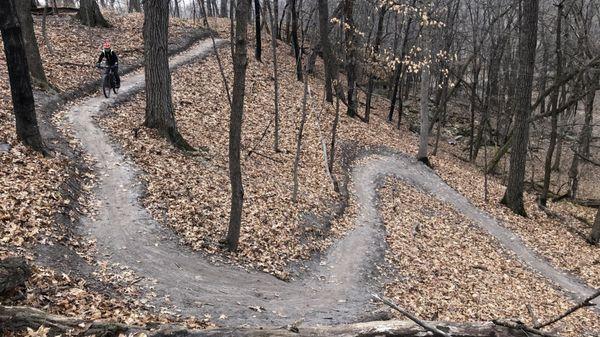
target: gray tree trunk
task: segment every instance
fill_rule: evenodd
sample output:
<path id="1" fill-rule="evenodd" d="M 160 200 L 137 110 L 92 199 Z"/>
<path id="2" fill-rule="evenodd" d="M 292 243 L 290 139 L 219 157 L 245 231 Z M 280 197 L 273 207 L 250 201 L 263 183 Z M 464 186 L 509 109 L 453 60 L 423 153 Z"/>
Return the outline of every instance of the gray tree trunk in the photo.
<path id="1" fill-rule="evenodd" d="M 224 18 L 228 16 L 227 8 L 228 6 L 227 0 L 220 0 L 220 16 Z"/>
<path id="2" fill-rule="evenodd" d="M 533 76 L 535 61 L 537 37 L 537 29 L 539 6 L 539 0 L 520 0 L 521 12 L 519 25 L 520 31 L 519 46 L 518 50 L 519 58 L 519 74 L 517 84 L 518 88 L 515 95 L 515 124 L 512 149 L 510 156 L 510 165 L 507 188 L 501 203 L 506 205 L 514 212 L 521 215 L 526 215 L 523 198 L 525 169 L 529 137 L 529 120 L 531 113 L 531 108 Z"/>
<path id="3" fill-rule="evenodd" d="M 293 187 L 292 202 L 296 203 L 299 185 L 298 180 L 298 171 L 301 153 L 303 135 L 303 131 L 307 117 L 307 108 L 308 86 L 308 81 L 306 77 L 303 80 L 303 89 L 302 111 L 302 115 L 297 137 L 296 151 L 293 168 Z"/>
<path id="4" fill-rule="evenodd" d="M 333 101 L 333 92 L 332 88 L 335 70 L 335 60 L 334 60 L 329 37 L 329 31 L 330 23 L 329 25 L 328 0 L 318 0 L 319 30 L 321 47 L 323 52 L 323 58 L 325 74 L 325 91 L 326 101 L 332 103 Z"/>
<path id="5" fill-rule="evenodd" d="M 16 122 L 16 130 L 18 139 L 35 150 L 47 154 L 46 149 L 39 131 L 35 109 L 35 105 L 25 47 L 23 41 L 21 29 L 13 0 L 4 1 L 0 9 L 0 30 L 2 37 L 9 77 L 13 106 Z"/>
<path id="6" fill-rule="evenodd" d="M 145 0 L 144 5 L 145 13 L 143 30 L 145 65 L 146 103 L 145 120 L 144 125 L 149 128 L 157 129 L 162 136 L 168 139 L 177 147 L 184 150 L 189 150 L 193 149 L 183 138 L 177 129 L 172 103 L 171 78 L 168 60 L 168 33 L 169 11 L 169 0 Z"/>
<path id="7" fill-rule="evenodd" d="M 430 70 L 431 64 L 425 65 L 421 68 L 420 101 L 420 125 L 419 146 L 417 156 L 417 160 L 418 160 L 429 166 L 428 153 L 429 125 L 429 94 Z M 428 51 L 431 47 L 428 34 L 428 28 L 424 27 L 422 32 L 424 40 L 424 49 Z"/>
<path id="8" fill-rule="evenodd" d="M 229 226 L 226 240 L 230 251 L 236 251 L 238 247 L 240 233 L 244 191 L 243 190 L 240 153 L 241 149 L 241 136 L 243 116 L 243 110 L 245 90 L 245 83 L 247 63 L 247 26 L 250 9 L 250 0 L 237 0 L 235 8 L 235 18 L 236 22 L 235 27 L 234 46 L 234 55 L 233 59 L 234 73 L 233 95 L 230 119 L 229 142 L 229 170 L 231 186 L 231 204 Z"/>
<path id="9" fill-rule="evenodd" d="M 354 37 L 355 29 L 353 14 L 354 0 L 344 0 L 344 6 L 345 41 L 346 57 L 346 62 L 347 82 L 348 86 L 347 91 L 348 92 L 347 99 L 348 106 L 347 107 L 347 115 L 353 118 L 356 114 L 357 108 L 357 103 L 355 98 L 356 94 L 355 90 L 356 88 L 356 54 Z"/>
<path id="10" fill-rule="evenodd" d="M 110 27 L 110 25 L 104 18 L 96 1 L 94 0 L 81 0 L 79 12 L 76 17 L 79 19 L 82 24 L 87 26 L 94 27 Z"/>
<path id="11" fill-rule="evenodd" d="M 386 13 L 388 8 L 386 3 L 379 8 L 376 34 L 373 47 L 373 58 L 374 62 L 379 51 L 382 39 L 383 29 L 383 25 Z M 370 74 L 368 81 L 368 86 L 365 107 L 365 122 L 369 122 L 371 107 L 372 96 L 374 88 L 374 76 Z"/>
<path id="12" fill-rule="evenodd" d="M 48 88 L 49 84 L 45 74 L 39 51 L 37 40 L 35 34 L 32 16 L 31 15 L 31 1 L 15 1 L 16 10 L 20 22 L 23 41 L 26 50 L 27 60 L 33 83 L 44 88 Z"/>
<path id="13" fill-rule="evenodd" d="M 273 61 L 273 67 L 274 89 L 274 119 L 275 123 L 274 138 L 274 151 L 279 152 L 279 127 L 280 122 L 279 109 L 279 80 L 278 75 L 277 52 L 277 30 L 273 27 L 276 27 L 277 19 L 273 13 L 271 16 L 272 27 L 271 32 L 271 45 Z M 273 0 L 275 4 L 279 0 Z"/>
<path id="14" fill-rule="evenodd" d="M 552 159 L 556 147 L 558 122 L 558 101 L 561 88 L 557 87 L 552 94 L 550 99 L 552 112 L 551 121 L 551 127 L 549 144 L 545 159 L 543 187 L 540 198 L 540 205 L 547 206 L 547 197 L 550 185 Z M 558 6 L 555 43 L 556 61 L 556 73 L 555 77 L 558 81 L 562 76 L 562 25 L 563 5 L 561 2 Z"/>
<path id="15" fill-rule="evenodd" d="M 592 244 L 596 244 L 600 243 L 600 208 L 598 208 L 598 210 L 596 214 L 594 223 L 592 229 L 591 235 L 590 237 L 590 241 Z"/>
<path id="16" fill-rule="evenodd" d="M 128 10 L 130 13 L 133 12 L 141 12 L 141 7 L 140 0 L 129 0 L 128 6 Z"/>
<path id="17" fill-rule="evenodd" d="M 596 91 L 592 89 L 586 96 L 584 104 L 585 115 L 584 120 L 584 124 L 581 130 L 578 141 L 577 143 L 573 145 L 573 157 L 569 171 L 570 189 L 569 193 L 571 198 L 576 198 L 577 196 L 579 184 L 579 165 L 581 156 L 588 157 L 585 155 L 586 149 L 589 149 L 591 138 L 592 125 L 594 109 L 594 104 Z M 586 91 L 596 87 L 600 76 L 595 74 L 587 80 Z"/>

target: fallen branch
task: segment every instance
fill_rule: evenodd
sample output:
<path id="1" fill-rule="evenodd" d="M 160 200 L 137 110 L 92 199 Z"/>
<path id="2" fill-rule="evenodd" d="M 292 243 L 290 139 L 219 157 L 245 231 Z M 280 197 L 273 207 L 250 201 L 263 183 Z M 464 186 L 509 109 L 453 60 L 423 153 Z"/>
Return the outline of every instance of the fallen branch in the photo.
<path id="1" fill-rule="evenodd" d="M 450 337 L 450 335 L 427 323 L 419 319 L 415 316 L 408 312 L 402 309 L 395 304 L 389 300 L 383 297 L 381 297 L 375 294 L 371 294 L 373 298 L 382 302 L 387 305 L 396 310 L 426 330 L 438 335 L 446 337 Z"/>
<path id="2" fill-rule="evenodd" d="M 590 302 L 600 296 L 600 287 L 596 292 L 585 299 L 580 303 L 572 307 L 560 315 L 546 322 L 538 324 L 533 327 L 536 329 L 540 329 L 549 325 L 553 324 L 558 321 L 566 317 L 576 311 L 584 307 L 588 307 L 595 306 L 595 304 Z"/>
<path id="3" fill-rule="evenodd" d="M 498 320 L 493 320 L 493 323 L 497 325 L 506 327 L 511 329 L 524 331 L 525 333 L 529 333 L 545 337 L 560 337 L 557 335 L 551 334 L 528 326 L 521 322 L 509 320 L 500 319 Z"/>
<path id="4" fill-rule="evenodd" d="M 66 335 L 68 331 L 70 336 L 91 336 L 116 337 L 121 334 L 128 335 L 143 333 L 150 337 L 165 337 L 169 336 L 188 337 L 232 336 L 245 337 L 313 337 L 338 336 L 353 337 L 380 336 L 413 337 L 424 336 L 428 334 L 427 330 L 410 321 L 380 321 L 332 326 L 299 327 L 295 329 L 264 327 L 253 328 L 249 327 L 235 327 L 200 330 L 190 330 L 180 326 L 166 325 L 154 325 L 154 330 L 142 327 L 99 321 L 92 321 L 49 314 L 37 309 L 26 307 L 12 307 L 0 306 L 0 333 L 10 331 L 16 332 L 31 328 L 36 330 L 41 326 L 49 328 L 48 336 Z M 451 336 L 474 337 L 510 337 L 523 336 L 522 330 L 497 325 L 491 322 L 469 323 L 427 322 L 429 326 L 436 326 L 449 332 Z"/>

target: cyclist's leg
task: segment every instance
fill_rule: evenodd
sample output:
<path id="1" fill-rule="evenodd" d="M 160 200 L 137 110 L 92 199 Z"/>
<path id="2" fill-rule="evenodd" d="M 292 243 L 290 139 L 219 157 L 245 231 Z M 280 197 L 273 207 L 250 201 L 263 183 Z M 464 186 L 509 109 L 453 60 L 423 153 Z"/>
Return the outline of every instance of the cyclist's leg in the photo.
<path id="1" fill-rule="evenodd" d="M 118 70 L 118 66 L 117 65 L 114 69 L 114 73 L 116 86 L 118 88 L 120 88 L 120 78 Z"/>

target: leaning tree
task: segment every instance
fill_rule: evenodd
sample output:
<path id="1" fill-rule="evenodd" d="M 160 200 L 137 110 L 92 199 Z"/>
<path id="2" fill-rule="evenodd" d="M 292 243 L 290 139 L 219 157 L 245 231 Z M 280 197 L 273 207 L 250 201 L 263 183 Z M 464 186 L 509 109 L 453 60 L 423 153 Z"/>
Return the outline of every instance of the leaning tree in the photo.
<path id="1" fill-rule="evenodd" d="M 38 127 L 30 75 L 21 29 L 13 0 L 6 0 L 0 8 L 0 29 L 2 37 L 8 70 L 13 106 L 15 115 L 17 136 L 23 143 L 46 155 L 46 148 L 44 144 Z"/>

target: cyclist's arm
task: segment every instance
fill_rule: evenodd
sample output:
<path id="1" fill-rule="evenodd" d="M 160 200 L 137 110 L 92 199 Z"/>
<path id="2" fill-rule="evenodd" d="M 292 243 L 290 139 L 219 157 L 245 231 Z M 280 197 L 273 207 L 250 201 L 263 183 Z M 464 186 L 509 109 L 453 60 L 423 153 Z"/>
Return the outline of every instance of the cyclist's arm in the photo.
<path id="1" fill-rule="evenodd" d="M 118 66 L 118 57 L 115 51 L 112 51 L 115 61 L 115 66 Z"/>
<path id="2" fill-rule="evenodd" d="M 104 53 L 102 52 L 100 55 L 97 63 L 101 63 L 104 57 Z"/>

